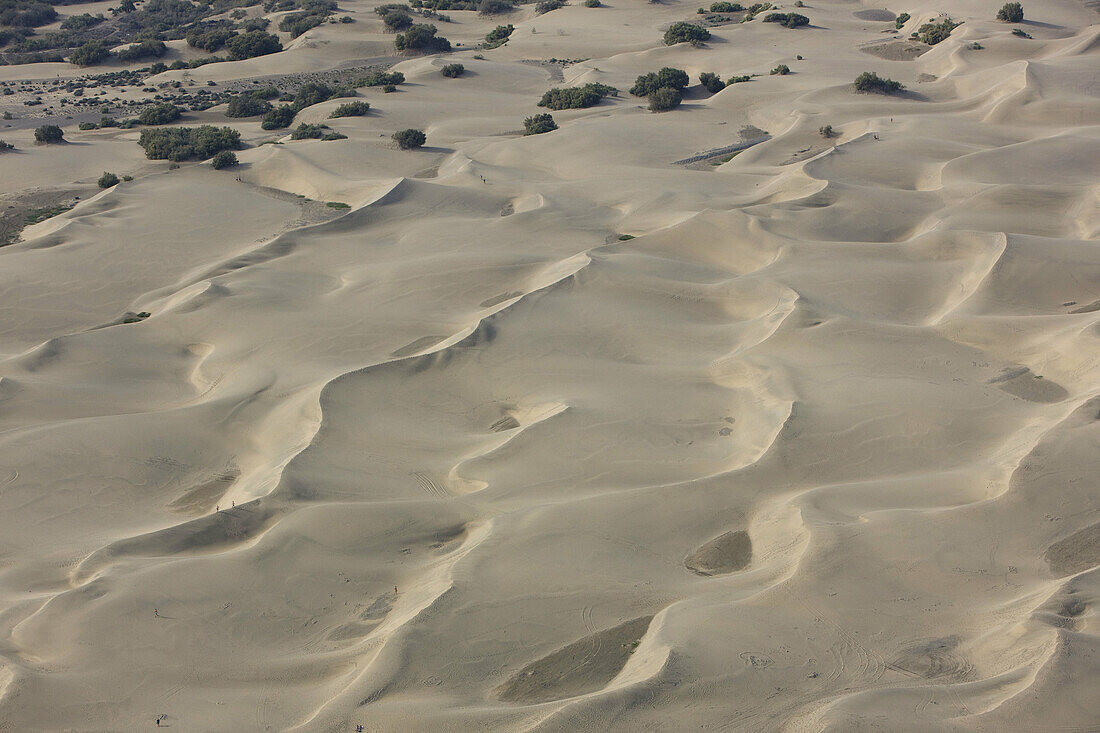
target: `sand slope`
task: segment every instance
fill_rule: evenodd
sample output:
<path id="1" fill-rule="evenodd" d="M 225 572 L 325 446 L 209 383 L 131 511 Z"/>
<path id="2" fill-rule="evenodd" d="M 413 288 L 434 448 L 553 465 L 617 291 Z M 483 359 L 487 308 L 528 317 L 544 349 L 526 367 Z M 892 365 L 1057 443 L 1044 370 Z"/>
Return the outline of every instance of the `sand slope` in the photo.
<path id="1" fill-rule="evenodd" d="M 513 12 L 514 39 L 499 49 L 401 61 L 408 82 L 396 95 L 362 89 L 373 114 L 332 121 L 349 139 L 247 148 L 237 174 L 141 160 L 135 133 L 67 133 L 79 146 L 34 148 L 28 128 L 5 134 L 21 151 L 0 157 L 6 191 L 90 182 L 106 167 L 137 176 L 27 230 L 0 258 L 0 731 L 139 730 L 161 715 L 176 730 L 575 731 L 579 730 L 888 731 L 1097 730 L 1100 578 L 1100 187 L 1100 15 L 1070 0 L 1025 5 L 1032 41 L 1012 36 L 987 4 L 963 3 L 950 12 L 966 24 L 915 60 L 889 61 L 861 50 L 890 39 L 881 9 L 850 2 L 806 3 L 812 27 L 791 30 L 760 22 L 719 26 L 705 48 L 661 46 L 663 28 L 696 15 L 689 4 L 608 0 L 609 7 Z M 318 27 L 274 59 L 201 67 L 195 80 L 329 68 L 388 52 L 372 3 L 348 3 L 359 23 Z M 711 96 L 695 85 L 678 111 L 655 116 L 626 92 L 636 75 L 664 67 L 760 76 Z M 592 80 L 625 90 L 595 108 L 554 113 L 561 130 L 529 138 L 516 134 L 546 88 Z M 440 32 L 468 47 L 500 21 L 457 10 Z M 902 97 L 852 94 L 851 79 L 873 69 L 910 87 Z M 673 162 L 738 143 L 750 125 L 771 137 L 735 155 L 688 167 Z M 427 130 L 427 148 L 395 151 L 389 134 L 410 125 Z M 252 143 L 272 137 L 254 121 L 232 121 Z M 942 8 L 921 3 L 889 10 L 933 19 Z M 452 59 L 467 65 L 467 76 L 448 80 L 437 69 Z M 304 110 L 299 120 L 324 121 L 335 101 Z M 348 202 L 343 214 L 316 202 Z"/>

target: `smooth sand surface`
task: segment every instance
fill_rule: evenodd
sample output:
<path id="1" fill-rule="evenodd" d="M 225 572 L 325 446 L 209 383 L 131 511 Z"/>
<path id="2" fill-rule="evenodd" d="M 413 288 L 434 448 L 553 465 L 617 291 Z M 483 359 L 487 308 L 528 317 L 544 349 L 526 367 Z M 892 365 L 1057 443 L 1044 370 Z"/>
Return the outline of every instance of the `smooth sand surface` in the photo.
<path id="1" fill-rule="evenodd" d="M 248 144 L 235 171 L 144 160 L 135 130 L 65 131 L 70 144 L 36 148 L 29 125 L 0 130 L 19 150 L 0 155 L 0 196 L 86 188 L 106 169 L 135 179 L 91 195 L 0 250 L 0 731 L 135 731 L 162 724 L 178 731 L 712 731 L 1100 731 L 1100 14 L 1075 0 L 1025 1 L 1027 40 L 994 20 L 994 3 L 954 3 L 955 33 L 909 61 L 868 54 L 946 9 L 923 1 L 898 8 L 806 0 L 811 26 L 792 30 L 758 21 L 717 26 L 704 48 L 660 44 L 669 23 L 697 19 L 693 3 L 608 0 L 598 9 L 576 1 L 542 16 L 529 5 L 498 19 L 455 10 L 439 32 L 464 46 L 448 56 L 404 58 L 399 92 L 360 89 L 372 113 L 328 122 L 348 140 L 301 142 L 211 109 L 185 121 L 233 125 Z M 357 0 L 340 5 L 357 23 L 321 25 L 272 56 L 161 75 L 195 82 L 338 68 L 393 53 L 373 5 Z M 559 131 L 523 138 L 522 122 L 550 86 L 609 83 L 622 92 L 591 109 L 554 112 Z M 680 109 L 655 115 L 627 91 L 636 76 L 669 65 L 687 70 L 694 81 Z M 902 81 L 910 91 L 898 97 L 853 94 L 852 80 L 865 69 Z M 77 74 L 67 64 L 3 67 L 3 80 Z M 705 73 L 762 75 L 711 96 L 694 82 Z M 509 44 L 491 51 L 471 48 L 500 21 L 517 26 Z M 397 151 L 389 136 L 407 126 L 427 131 L 422 151 Z M 687 166 L 673 163 L 759 135 L 767 141 Z M 323 122 L 340 99 L 303 109 L 297 121 Z M 900 33 L 883 33 L 903 11 L 914 17 Z M 453 80 L 438 71 L 453 60 L 469 71 Z"/>

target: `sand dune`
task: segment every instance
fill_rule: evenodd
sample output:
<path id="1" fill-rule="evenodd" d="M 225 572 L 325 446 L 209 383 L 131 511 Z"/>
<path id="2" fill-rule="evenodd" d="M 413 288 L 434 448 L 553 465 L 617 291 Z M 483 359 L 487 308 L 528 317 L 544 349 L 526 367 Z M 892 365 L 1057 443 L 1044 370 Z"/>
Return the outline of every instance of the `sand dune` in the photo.
<path id="1" fill-rule="evenodd" d="M 0 730 L 142 730 L 158 716 L 176 730 L 598 731 L 924 731 L 1097 730 L 1099 637 L 1100 233 L 1100 15 L 1074 0 L 1026 4 L 1025 40 L 988 5 L 874 7 L 852 2 L 805 3 L 809 28 L 756 21 L 715 25 L 702 48 L 660 43 L 669 24 L 701 18 L 688 3 L 608 0 L 598 9 L 576 2 L 540 16 L 529 4 L 498 18 L 454 10 L 439 30 L 457 45 L 448 56 L 398 57 L 370 2 L 340 3 L 356 22 L 319 25 L 271 56 L 162 73 L 155 81 L 205 84 L 394 61 L 407 80 L 395 94 L 364 87 L 370 115 L 328 120 L 339 99 L 302 109 L 295 122 L 327 123 L 348 139 L 295 141 L 212 107 L 186 121 L 233 125 L 248 145 L 235 172 L 144 159 L 135 130 L 80 131 L 64 122 L 68 145 L 34 146 L 29 122 L 1 132 L 18 150 L 0 155 L 0 196 L 91 190 L 104 169 L 133 177 L 31 227 L 0 255 Z M 592 108 L 553 112 L 560 130 L 522 137 L 523 122 L 547 88 L 592 82 L 621 90 Z M 688 71 L 694 83 L 676 111 L 655 115 L 626 91 L 638 75 L 669 65 Z M 965 23 L 932 48 L 905 42 L 911 30 L 946 11 Z M 906 84 L 903 96 L 854 94 L 851 80 L 868 69 Z M 67 63 L 2 67 L 1 80 L 78 75 Z M 759 75 L 710 95 L 694 82 L 706 72 Z M 389 136 L 410 126 L 428 133 L 425 149 L 398 151 Z M 474 48 L 498 23 L 516 26 L 506 46 Z M 456 60 L 468 73 L 454 80 L 439 71 Z M 757 141 L 731 157 L 709 153 Z"/>

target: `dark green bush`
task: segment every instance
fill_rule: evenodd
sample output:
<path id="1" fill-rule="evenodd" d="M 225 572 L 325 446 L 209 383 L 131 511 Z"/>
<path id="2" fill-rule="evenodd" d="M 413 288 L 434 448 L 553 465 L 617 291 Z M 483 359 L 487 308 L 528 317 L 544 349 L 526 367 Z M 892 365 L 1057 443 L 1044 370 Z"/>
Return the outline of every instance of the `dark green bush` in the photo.
<path id="1" fill-rule="evenodd" d="M 73 51 L 70 56 L 70 62 L 74 65 L 83 67 L 99 64 L 111 56 L 108 46 L 102 41 L 89 41 Z"/>
<path id="2" fill-rule="evenodd" d="M 78 129 L 82 131 L 95 130 L 99 126 L 92 122 L 80 122 L 78 125 Z"/>
<path id="3" fill-rule="evenodd" d="M 105 17 L 101 15 L 92 15 L 89 13 L 82 13 L 84 14 L 71 16 L 67 18 L 61 23 L 60 28 L 63 30 L 77 31 L 89 29 L 105 21 Z"/>
<path id="4" fill-rule="evenodd" d="M 551 115 L 547 113 L 543 113 L 529 117 L 524 120 L 525 136 L 530 135 L 543 134 L 558 129 L 558 125 L 554 121 Z"/>
<path id="5" fill-rule="evenodd" d="M 803 15 L 796 13 L 770 13 L 764 17 L 763 22 L 773 22 L 778 23 L 788 28 L 794 28 L 809 24 L 809 18 Z"/>
<path id="6" fill-rule="evenodd" d="M 510 24 L 506 26 L 499 25 L 493 30 L 488 33 L 485 38 L 486 46 L 493 48 L 497 47 L 506 42 L 514 30 L 514 26 Z"/>
<path id="7" fill-rule="evenodd" d="M 460 63 L 445 64 L 441 69 L 441 73 L 444 77 L 451 78 L 456 78 L 462 76 L 465 72 L 464 66 Z"/>
<path id="8" fill-rule="evenodd" d="M 265 114 L 261 124 L 262 129 L 267 130 L 281 129 L 287 127 L 292 123 L 297 111 L 292 105 L 281 105 L 272 109 Z"/>
<path id="9" fill-rule="evenodd" d="M 600 0 L 585 0 L 584 6 L 588 8 L 595 8 L 602 7 L 602 4 Z"/>
<path id="10" fill-rule="evenodd" d="M 451 43 L 445 38 L 437 35 L 437 29 L 434 25 L 426 24 L 414 24 L 403 34 L 396 35 L 395 44 L 397 50 L 407 50 L 428 53 L 445 53 L 451 51 Z"/>
<path id="11" fill-rule="evenodd" d="M 327 14 L 307 12 L 306 11 L 288 14 L 281 19 L 279 25 L 279 30 L 289 33 L 293 39 L 316 27 L 322 24 L 326 18 Z"/>
<path id="12" fill-rule="evenodd" d="M 676 22 L 665 32 L 663 40 L 665 45 L 674 45 L 680 43 L 687 42 L 695 44 L 709 40 L 711 36 L 710 32 L 706 29 L 697 25 L 685 22 Z"/>
<path id="13" fill-rule="evenodd" d="M 895 20 L 895 28 L 900 30 L 908 21 L 911 17 L 910 13 L 901 13 Z"/>
<path id="14" fill-rule="evenodd" d="M 663 87 L 656 90 L 649 95 L 649 107 L 650 111 L 658 112 L 669 111 L 679 106 L 682 101 L 682 95 L 680 89 L 669 87 Z"/>
<path id="15" fill-rule="evenodd" d="M 790 70 L 788 66 L 784 64 L 780 64 L 773 68 L 770 72 L 771 75 L 786 75 L 790 73 Z"/>
<path id="16" fill-rule="evenodd" d="M 234 167 L 238 165 L 238 160 L 235 154 L 228 150 L 222 150 L 213 156 L 211 165 L 214 169 L 219 170 L 230 167 Z"/>
<path id="17" fill-rule="evenodd" d="M 1009 2 L 1004 4 L 997 14 L 997 19 L 1004 22 L 1017 23 L 1022 22 L 1024 18 L 1024 14 L 1022 6 L 1019 2 Z"/>
<path id="18" fill-rule="evenodd" d="M 138 61 L 148 58 L 159 58 L 164 56 L 167 52 L 167 46 L 163 41 L 157 40 L 146 40 L 116 52 L 119 61 L 128 62 Z"/>
<path id="19" fill-rule="evenodd" d="M 281 51 L 283 47 L 277 36 L 269 34 L 263 31 L 253 31 L 230 38 L 226 44 L 230 60 L 240 60 L 269 54 Z"/>
<path id="20" fill-rule="evenodd" d="M 730 77 L 727 81 L 727 85 L 747 82 L 751 80 L 751 75 L 741 75 Z"/>
<path id="21" fill-rule="evenodd" d="M 8 0 L 0 5 L 0 25 L 32 28 L 50 24 L 58 18 L 57 12 L 50 4 L 43 2 L 26 2 L 18 0 Z"/>
<path id="22" fill-rule="evenodd" d="M 162 125 L 170 123 L 178 119 L 181 115 L 181 110 L 173 104 L 169 103 L 160 103 L 143 110 L 138 117 L 138 122 L 143 125 L 152 126 Z"/>
<path id="23" fill-rule="evenodd" d="M 207 125 L 197 127 L 180 127 L 142 130 L 139 143 L 144 149 L 148 159 L 180 161 L 196 158 L 205 159 L 223 150 L 234 150 L 240 147 L 240 133 L 228 127 L 217 128 Z"/>
<path id="24" fill-rule="evenodd" d="M 64 142 L 63 133 L 62 129 L 56 125 L 48 124 L 36 128 L 34 131 L 35 142 L 48 144 Z"/>
<path id="25" fill-rule="evenodd" d="M 555 88 L 546 92 L 538 103 L 538 106 L 546 107 L 552 110 L 560 110 L 592 107 L 599 103 L 604 97 L 617 93 L 614 88 L 601 84 L 591 83 L 581 87 Z"/>
<path id="26" fill-rule="evenodd" d="M 422 147 L 426 141 L 426 137 L 423 131 L 415 129 L 406 129 L 395 133 L 392 137 L 398 144 L 401 149 L 406 150 L 414 149 Z"/>
<path id="27" fill-rule="evenodd" d="M 230 98 L 225 114 L 229 118 L 244 118 L 264 115 L 272 109 L 272 105 L 264 99 L 258 97 L 254 94 L 237 94 Z"/>
<path id="28" fill-rule="evenodd" d="M 119 180 L 118 176 L 110 172 L 104 172 L 102 176 L 98 179 L 97 184 L 100 188 L 104 189 L 109 188 L 118 184 Z"/>
<path id="29" fill-rule="evenodd" d="M 299 88 L 294 97 L 293 106 L 297 112 L 305 108 L 328 100 L 338 95 L 331 88 L 322 83 L 310 82 Z"/>
<path id="30" fill-rule="evenodd" d="M 954 22 L 951 18 L 947 18 L 939 23 L 927 23 L 922 25 L 916 33 L 919 40 L 929 45 L 936 45 L 949 37 L 953 29 L 961 25 L 961 22 Z"/>
<path id="31" fill-rule="evenodd" d="M 1 139 L 0 138 L 0 153 L 15 149 L 13 145 Z"/>
<path id="32" fill-rule="evenodd" d="M 1014 35 L 1025 38 L 1030 39 L 1033 37 L 1023 30 L 1019 28 L 1014 28 L 1012 32 Z"/>
<path id="33" fill-rule="evenodd" d="M 864 72 L 854 79 L 855 91 L 862 93 L 894 94 L 904 90 L 904 86 L 899 82 L 886 78 L 879 77 L 876 72 Z"/>
<path id="34" fill-rule="evenodd" d="M 219 27 L 207 29 L 202 27 L 191 29 L 186 35 L 186 40 L 189 46 L 212 53 L 222 48 L 232 39 L 238 35 L 231 28 Z"/>
<path id="35" fill-rule="evenodd" d="M 480 15 L 494 15 L 509 12 L 514 9 L 514 4 L 509 0 L 480 0 L 477 9 Z"/>
<path id="36" fill-rule="evenodd" d="M 355 101 L 338 106 L 329 116 L 329 118 L 337 118 L 357 116 L 363 116 L 367 114 L 370 108 L 369 102 L 361 101 Z"/>
<path id="37" fill-rule="evenodd" d="M 711 93 L 715 94 L 725 88 L 725 84 L 718 75 L 710 72 L 704 72 L 699 75 L 700 84 Z"/>
<path id="38" fill-rule="evenodd" d="M 819 132 L 821 136 L 828 139 L 831 138 L 838 137 L 840 133 L 836 132 L 831 125 L 826 125 L 819 128 Z"/>
<path id="39" fill-rule="evenodd" d="M 658 89 L 667 87 L 678 89 L 684 89 L 691 81 L 686 71 L 669 67 L 664 67 L 658 72 L 651 72 L 647 74 L 638 76 L 634 85 L 629 91 L 632 95 L 640 97 L 648 96 Z"/>
<path id="40" fill-rule="evenodd" d="M 710 12 L 723 13 L 738 12 L 744 9 L 740 3 L 718 1 L 720 2 L 715 2 L 710 5 Z"/>
<path id="41" fill-rule="evenodd" d="M 539 0 L 535 5 L 536 14 L 543 14 L 560 8 L 565 6 L 564 0 Z"/>
<path id="42" fill-rule="evenodd" d="M 291 140 L 314 139 L 318 139 L 322 137 L 329 128 L 325 125 L 302 123 L 291 133 Z"/>
<path id="43" fill-rule="evenodd" d="M 401 31 L 406 29 L 413 25 L 413 18 L 407 11 L 399 9 L 393 10 L 385 14 L 382 19 L 387 30 L 394 32 Z"/>
<path id="44" fill-rule="evenodd" d="M 406 80 L 402 72 L 390 72 L 374 71 L 366 77 L 359 80 L 358 86 L 383 86 L 401 84 Z"/>

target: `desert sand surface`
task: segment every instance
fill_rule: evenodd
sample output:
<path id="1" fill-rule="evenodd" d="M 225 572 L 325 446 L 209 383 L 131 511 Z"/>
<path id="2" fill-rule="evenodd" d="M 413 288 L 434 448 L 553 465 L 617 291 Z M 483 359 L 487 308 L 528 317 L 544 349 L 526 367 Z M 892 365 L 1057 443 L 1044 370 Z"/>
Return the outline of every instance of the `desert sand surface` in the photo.
<path id="1" fill-rule="evenodd" d="M 701 18 L 687 1 L 613 0 L 537 14 L 530 4 L 498 17 L 449 10 L 451 54 L 399 57 L 370 0 L 340 0 L 352 23 L 320 25 L 269 56 L 165 72 L 153 81 L 215 85 L 384 63 L 407 77 L 394 94 L 362 87 L 370 115 L 327 120 L 341 98 L 304 108 L 294 122 L 327 123 L 346 140 L 298 140 L 211 107 L 176 123 L 229 125 L 243 134 L 239 168 L 146 160 L 135 129 L 82 130 L 60 117 L 67 144 L 35 146 L 32 131 L 47 113 L 0 96 L 15 118 L 0 124 L 0 200 L 14 211 L 56 201 L 73 207 L 28 227 L 0 251 L 0 731 L 201 731 L 841 731 L 1100 731 L 1100 13 L 1078 0 L 1027 0 L 1022 24 L 995 21 L 998 2 L 909 3 L 886 8 L 841 0 L 804 0 L 809 26 L 791 29 L 759 20 L 716 24 L 702 47 L 661 43 L 669 24 Z M 560 130 L 524 137 L 523 124 L 546 89 L 592 82 L 620 90 L 592 108 L 552 112 Z M 658 114 L 627 92 L 637 76 L 669 65 L 692 76 L 681 107 Z M 910 53 L 909 31 L 946 13 L 962 23 L 942 43 Z M 63 62 L 0 67 L 3 82 L 88 74 Z M 855 94 L 852 80 L 866 70 L 904 83 L 902 95 Z M 711 95 L 697 83 L 700 72 L 756 76 Z M 426 131 L 424 148 L 400 151 L 390 137 L 404 127 Z M 498 23 L 516 26 L 507 45 L 476 48 Z M 133 179 L 97 189 L 102 171 Z M 466 66 L 459 79 L 439 73 L 450 62 Z"/>

